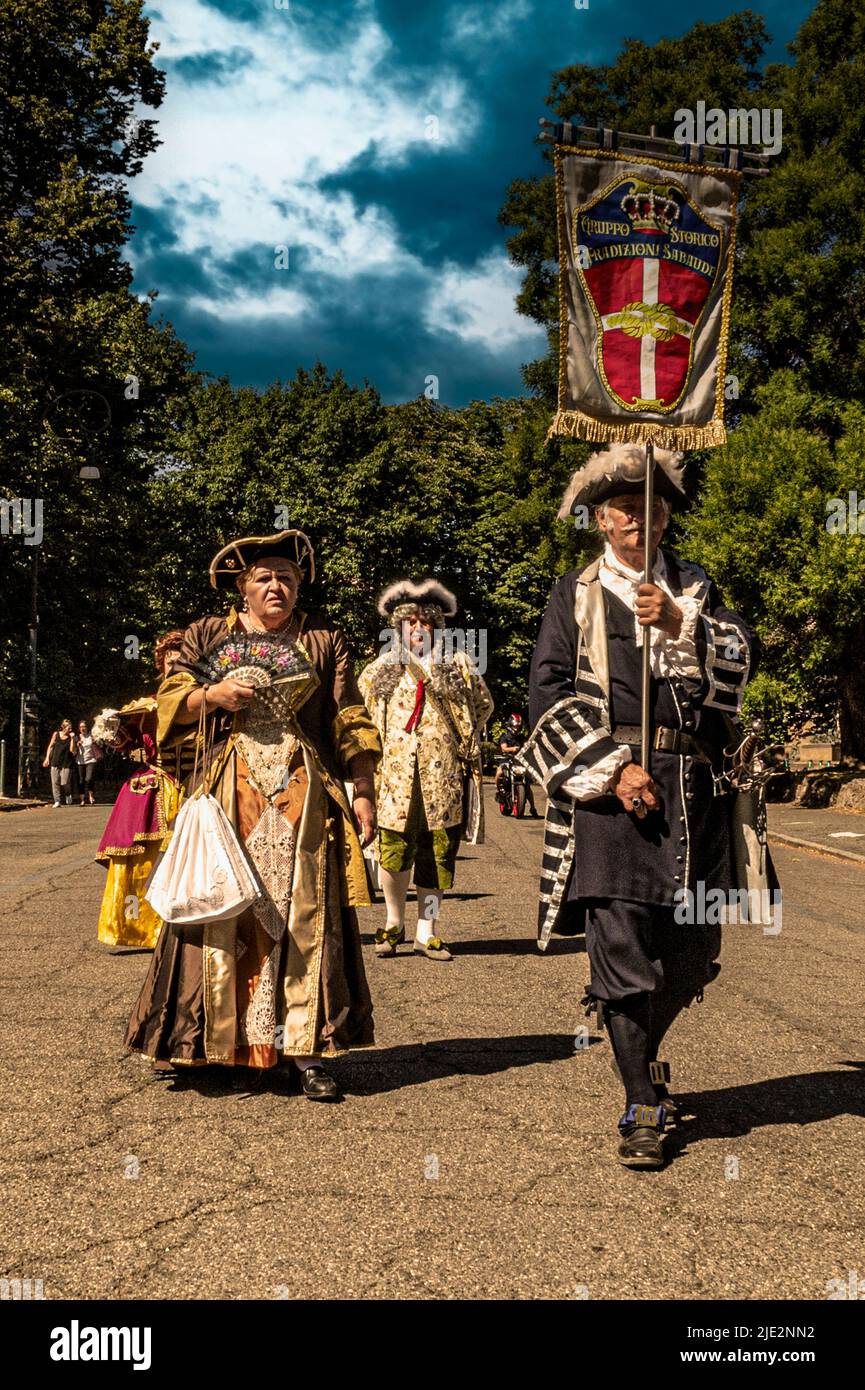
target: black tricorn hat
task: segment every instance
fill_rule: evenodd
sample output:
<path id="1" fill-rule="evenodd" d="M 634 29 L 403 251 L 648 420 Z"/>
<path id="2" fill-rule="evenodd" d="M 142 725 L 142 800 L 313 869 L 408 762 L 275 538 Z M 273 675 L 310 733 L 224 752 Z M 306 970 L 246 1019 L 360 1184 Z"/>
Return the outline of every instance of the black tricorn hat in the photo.
<path id="1" fill-rule="evenodd" d="M 307 578 L 313 579 L 315 574 L 314 551 L 311 543 L 305 533 L 294 528 L 268 536 L 244 537 L 228 543 L 214 557 L 209 568 L 210 583 L 213 588 L 234 588 L 237 577 L 263 556 L 280 556 L 289 559 L 302 570 L 307 569 Z"/>
<path id="2" fill-rule="evenodd" d="M 559 519 L 565 519 L 581 505 L 595 507 L 615 496 L 642 492 L 645 486 L 646 466 L 646 444 L 621 442 L 611 444 L 608 449 L 593 454 L 582 467 L 573 473 L 557 514 Z M 654 448 L 654 493 L 678 505 L 686 499 L 681 461 L 682 453 Z"/>

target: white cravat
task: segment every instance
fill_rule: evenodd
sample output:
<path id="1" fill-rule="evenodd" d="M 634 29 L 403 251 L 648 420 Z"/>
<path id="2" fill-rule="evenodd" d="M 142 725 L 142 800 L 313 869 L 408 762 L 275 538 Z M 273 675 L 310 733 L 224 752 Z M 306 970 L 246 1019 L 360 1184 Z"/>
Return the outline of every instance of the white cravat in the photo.
<path id="1" fill-rule="evenodd" d="M 654 626 L 650 628 L 652 672 L 656 677 L 665 678 L 674 675 L 697 681 L 703 679 L 696 648 L 695 631 L 701 608 L 701 600 L 694 596 L 674 595 L 670 586 L 665 559 L 660 549 L 656 553 L 652 580 L 676 605 L 683 617 L 679 635 L 676 639 Z M 606 542 L 598 576 L 602 586 L 617 596 L 634 614 L 635 638 L 637 647 L 642 648 L 644 630 L 636 616 L 635 605 L 637 589 L 642 582 L 642 571 L 633 570 L 616 556 L 611 545 Z"/>
<path id="2" fill-rule="evenodd" d="M 683 616 L 679 638 L 673 638 L 656 627 L 650 627 L 652 673 L 661 678 L 677 675 L 685 679 L 701 681 L 702 673 L 696 649 L 695 632 L 701 608 L 701 601 L 694 596 L 674 595 L 670 587 L 665 559 L 659 548 L 657 552 L 651 580 L 670 597 Z M 611 791 L 619 768 L 632 759 L 628 745 L 621 745 L 591 768 L 570 777 L 560 786 L 560 792 L 578 801 L 586 801 Z M 608 541 L 605 548 L 599 571 L 601 585 L 617 596 L 634 614 L 635 636 L 637 648 L 642 648 L 644 629 L 637 620 L 635 606 L 637 589 L 643 581 L 642 572 L 634 570 L 616 557 Z"/>

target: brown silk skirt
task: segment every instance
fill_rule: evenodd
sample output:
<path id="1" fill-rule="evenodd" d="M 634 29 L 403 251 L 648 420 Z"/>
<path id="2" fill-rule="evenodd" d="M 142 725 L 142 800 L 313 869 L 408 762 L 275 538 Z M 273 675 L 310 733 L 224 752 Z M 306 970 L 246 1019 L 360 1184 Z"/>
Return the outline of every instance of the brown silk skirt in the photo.
<path id="1" fill-rule="evenodd" d="M 290 1046 L 279 1032 L 285 993 L 313 987 L 301 975 L 289 977 L 290 969 L 301 970 L 288 929 L 276 941 L 251 907 L 236 920 L 235 953 L 236 1044 L 231 1056 L 218 1059 L 225 1064 L 268 1068 L 276 1065 L 283 1054 L 336 1055 L 352 1047 L 369 1046 L 374 1040 L 372 1005 L 364 969 L 356 912 L 341 904 L 339 861 L 342 845 L 341 814 L 328 797 L 328 819 L 333 831 L 326 848 L 324 880 L 325 913 L 318 986 L 309 997 L 316 1000 L 314 1047 Z M 191 927 L 164 925 L 126 1034 L 126 1046 L 150 1058 L 182 1065 L 206 1064 L 203 971 L 204 924 Z M 255 827 L 268 803 L 250 782 L 247 768 L 238 755 L 235 784 L 238 834 L 243 843 Z M 293 766 L 288 787 L 273 798 L 273 804 L 294 832 L 299 824 L 307 792 L 307 773 L 301 761 Z M 275 1034 L 250 1021 L 269 1017 L 271 993 L 275 999 Z"/>

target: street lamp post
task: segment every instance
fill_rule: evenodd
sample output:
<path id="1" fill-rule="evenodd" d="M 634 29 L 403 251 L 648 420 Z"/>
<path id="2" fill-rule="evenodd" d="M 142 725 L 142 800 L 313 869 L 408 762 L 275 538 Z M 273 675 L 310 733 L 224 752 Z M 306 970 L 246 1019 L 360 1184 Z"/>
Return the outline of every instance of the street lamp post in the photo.
<path id="1" fill-rule="evenodd" d="M 29 690 L 21 693 L 17 793 L 20 798 L 25 785 L 35 783 L 39 749 L 39 728 L 37 678 L 37 663 L 39 616 L 38 601 L 39 574 L 39 546 L 33 548 L 29 634 L 30 656 Z M 40 418 L 37 457 L 36 491 L 41 492 L 42 476 L 44 427 L 52 409 L 65 399 L 86 397 L 90 406 L 97 397 L 104 408 L 105 419 L 95 432 L 100 432 L 110 424 L 111 410 L 109 403 L 101 393 L 87 389 L 77 389 L 62 392 L 47 403 Z M 79 478 L 86 481 L 98 480 L 100 476 L 99 468 L 90 462 L 79 469 Z"/>
<path id="2" fill-rule="evenodd" d="M 17 794 L 20 798 L 26 785 L 30 786 L 35 780 L 38 761 L 38 698 L 36 692 L 37 676 L 38 608 L 39 551 L 38 545 L 33 548 L 31 579 L 31 592 L 29 634 L 30 660 L 29 677 L 29 690 L 22 692 L 20 700 Z"/>

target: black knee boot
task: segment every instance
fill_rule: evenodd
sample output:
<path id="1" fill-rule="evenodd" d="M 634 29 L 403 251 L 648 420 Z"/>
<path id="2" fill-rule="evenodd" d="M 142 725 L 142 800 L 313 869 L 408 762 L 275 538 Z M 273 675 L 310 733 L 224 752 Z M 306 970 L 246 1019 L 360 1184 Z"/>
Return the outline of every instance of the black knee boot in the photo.
<path id="1" fill-rule="evenodd" d="M 626 1109 L 633 1104 L 656 1105 L 655 1093 L 650 1079 L 649 1064 L 653 1058 L 651 1029 L 652 1019 L 651 1001 L 647 994 L 636 994 L 606 1005 L 605 1011 L 610 1038 L 626 1096 Z"/>
<path id="2" fill-rule="evenodd" d="M 607 1006 L 607 1020 L 610 1037 L 626 1096 L 625 1112 L 619 1121 L 619 1136 L 618 1159 L 626 1166 L 638 1168 L 660 1168 L 664 1162 L 662 1142 L 664 1123 L 664 1112 L 659 1106 L 649 1071 L 651 1044 L 651 1000 L 647 994 L 631 996 Z"/>

